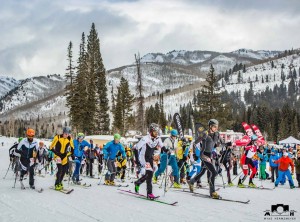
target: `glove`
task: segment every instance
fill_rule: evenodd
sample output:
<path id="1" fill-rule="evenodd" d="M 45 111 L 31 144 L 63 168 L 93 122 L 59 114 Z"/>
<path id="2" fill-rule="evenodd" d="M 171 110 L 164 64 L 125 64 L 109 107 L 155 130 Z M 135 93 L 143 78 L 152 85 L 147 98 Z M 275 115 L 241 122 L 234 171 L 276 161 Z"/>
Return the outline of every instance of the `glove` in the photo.
<path id="1" fill-rule="evenodd" d="M 232 142 L 231 141 L 226 143 L 226 147 L 228 147 L 232 146 Z"/>
<path id="2" fill-rule="evenodd" d="M 222 173 L 222 169 L 223 168 L 219 167 L 218 172 L 218 174 L 221 174 Z"/>
<path id="3" fill-rule="evenodd" d="M 66 154 L 62 154 L 58 155 L 61 159 L 62 160 L 68 155 Z"/>
<path id="4" fill-rule="evenodd" d="M 193 155 L 193 159 L 196 161 L 200 158 L 194 153 Z"/>
<path id="5" fill-rule="evenodd" d="M 71 155 L 72 160 L 74 161 L 75 159 L 79 159 L 73 155 Z"/>

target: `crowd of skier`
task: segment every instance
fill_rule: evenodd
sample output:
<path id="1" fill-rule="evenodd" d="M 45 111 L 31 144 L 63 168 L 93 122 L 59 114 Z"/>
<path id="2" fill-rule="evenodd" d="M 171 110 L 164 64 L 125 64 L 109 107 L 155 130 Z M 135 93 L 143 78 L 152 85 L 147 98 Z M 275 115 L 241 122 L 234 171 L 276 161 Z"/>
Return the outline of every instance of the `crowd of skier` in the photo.
<path id="1" fill-rule="evenodd" d="M 21 187 L 25 189 L 23 181 L 27 174 L 30 188 L 35 189 L 34 180 L 35 176 L 45 177 L 47 175 L 55 175 L 54 189 L 58 191 L 64 190 L 64 178 L 75 185 L 82 185 L 81 176 L 100 179 L 104 178 L 103 185 L 115 186 L 116 176 L 122 184 L 126 178 L 134 179 L 134 191 L 139 194 L 141 184 L 146 183 L 147 198 L 152 199 L 157 198 L 153 193 L 153 184 L 164 184 L 165 189 L 188 187 L 191 193 L 198 188 L 202 188 L 206 185 L 201 180 L 206 172 L 210 198 L 219 199 L 220 197 L 216 190 L 215 180 L 218 175 L 222 178 L 223 186 L 236 186 L 240 188 L 260 188 L 255 181 L 269 180 L 276 188 L 279 184 L 284 185 L 288 181 L 290 188 L 295 188 L 294 181 L 295 174 L 300 188 L 300 150 L 295 152 L 294 148 L 287 148 L 277 149 L 262 143 L 259 133 L 247 135 L 240 141 L 224 143 L 218 131 L 219 124 L 217 120 L 212 119 L 208 121 L 207 130 L 202 130 L 197 138 L 190 136 L 181 136 L 176 129 L 172 129 L 168 138 L 163 141 L 160 135 L 160 128 L 158 124 L 152 123 L 149 127 L 148 134 L 134 144 L 121 144 L 121 135 L 115 134 L 113 140 L 105 144 L 94 144 L 92 140 L 86 141 L 84 133 L 79 133 L 73 138 L 70 127 L 64 127 L 62 133 L 54 137 L 49 147 L 41 140 L 36 140 L 34 129 L 27 129 L 25 138 L 20 138 L 9 150 L 10 164 L 8 168 L 13 170 L 15 174 L 15 185 L 17 180 L 21 182 Z M 249 182 L 247 186 L 243 183 L 249 176 Z M 226 180 L 224 181 L 222 171 L 226 172 Z M 236 185 L 233 181 L 238 177 Z M 241 145 L 241 149 L 236 148 Z"/>

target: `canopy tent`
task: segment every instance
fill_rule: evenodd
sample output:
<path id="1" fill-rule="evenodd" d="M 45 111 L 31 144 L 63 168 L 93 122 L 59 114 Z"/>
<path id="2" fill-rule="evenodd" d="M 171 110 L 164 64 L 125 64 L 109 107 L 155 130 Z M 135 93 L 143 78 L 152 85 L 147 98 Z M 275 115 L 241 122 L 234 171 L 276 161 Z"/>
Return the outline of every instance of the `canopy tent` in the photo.
<path id="1" fill-rule="evenodd" d="M 283 140 L 279 141 L 279 144 L 300 144 L 300 140 L 298 140 L 295 138 L 291 136 Z"/>

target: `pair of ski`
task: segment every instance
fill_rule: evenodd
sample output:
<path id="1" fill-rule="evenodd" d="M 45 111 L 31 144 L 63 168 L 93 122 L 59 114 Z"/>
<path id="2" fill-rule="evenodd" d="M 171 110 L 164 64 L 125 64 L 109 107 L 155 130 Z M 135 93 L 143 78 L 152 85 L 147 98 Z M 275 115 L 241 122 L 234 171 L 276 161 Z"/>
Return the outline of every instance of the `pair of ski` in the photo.
<path id="1" fill-rule="evenodd" d="M 60 192 L 65 194 L 69 194 L 73 192 L 75 190 L 73 189 L 67 189 L 55 190 L 55 187 L 51 186 L 50 189 Z"/>
<path id="2" fill-rule="evenodd" d="M 42 193 L 43 192 L 43 188 L 41 188 L 35 189 L 37 188 L 33 189 L 29 187 L 27 188 L 26 189 L 22 181 L 20 181 L 21 188 L 22 190 L 29 189 L 35 191 L 39 193 Z"/>
<path id="3" fill-rule="evenodd" d="M 102 184 L 106 186 L 117 187 L 127 187 L 130 185 L 126 184 L 120 184 L 108 185 L 104 183 Z"/>
<path id="4" fill-rule="evenodd" d="M 251 201 L 250 200 L 244 201 L 231 199 L 223 198 L 221 197 L 216 199 L 211 197 L 210 195 L 206 194 L 204 194 L 196 192 L 192 192 L 185 190 L 176 190 L 174 191 L 188 193 L 193 195 L 194 196 L 206 198 L 214 200 L 218 200 L 230 202 L 234 202 L 238 203 L 247 204 Z"/>
<path id="5" fill-rule="evenodd" d="M 73 187 L 74 186 L 85 188 L 89 188 L 93 185 L 85 183 L 81 184 L 77 184 L 72 182 L 70 183 Z"/>
<path id="6" fill-rule="evenodd" d="M 153 199 L 150 199 L 145 195 L 133 192 L 129 190 L 117 189 L 120 191 L 124 193 L 127 193 L 131 195 L 129 196 L 133 196 L 140 199 L 149 200 L 154 202 L 163 204 L 172 206 L 176 206 L 177 202 L 178 203 L 177 201 L 173 202 L 167 202 L 159 200 L 157 199 L 161 196 L 157 196 Z"/>

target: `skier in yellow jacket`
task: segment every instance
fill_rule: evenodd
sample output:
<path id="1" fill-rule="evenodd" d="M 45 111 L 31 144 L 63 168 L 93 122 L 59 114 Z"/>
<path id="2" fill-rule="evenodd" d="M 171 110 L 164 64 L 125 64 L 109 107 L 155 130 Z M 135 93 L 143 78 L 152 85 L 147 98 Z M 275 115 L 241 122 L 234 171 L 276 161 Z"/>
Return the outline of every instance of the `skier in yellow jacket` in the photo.
<path id="1" fill-rule="evenodd" d="M 68 169 L 68 157 L 74 153 L 74 147 L 73 140 L 70 135 L 71 131 L 69 127 L 64 127 L 63 130 L 63 134 L 55 136 L 50 146 L 50 150 L 55 154 L 54 156 L 54 160 L 56 161 L 58 172 L 57 170 L 55 185 L 55 189 L 58 190 L 62 190 L 63 188 L 63 183 L 62 185 L 63 178 L 65 174 Z"/>

